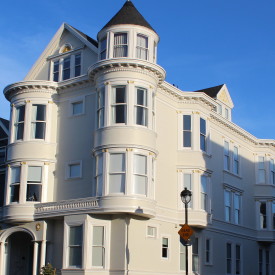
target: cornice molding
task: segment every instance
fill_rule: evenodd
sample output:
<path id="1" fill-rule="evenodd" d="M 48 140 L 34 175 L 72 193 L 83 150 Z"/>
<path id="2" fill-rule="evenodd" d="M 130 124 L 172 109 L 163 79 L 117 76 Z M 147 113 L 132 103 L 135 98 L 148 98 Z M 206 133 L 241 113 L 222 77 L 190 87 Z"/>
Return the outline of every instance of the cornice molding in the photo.
<path id="1" fill-rule="evenodd" d="M 100 73 L 107 73 L 117 71 L 130 71 L 137 72 L 153 76 L 157 79 L 158 83 L 160 84 L 164 81 L 166 74 L 165 70 L 161 67 L 158 65 L 149 62 L 144 60 L 134 59 L 124 58 L 126 59 L 111 59 L 100 61 L 94 64 L 88 69 L 88 73 L 89 77 L 92 81 L 94 81 L 97 74 Z"/>

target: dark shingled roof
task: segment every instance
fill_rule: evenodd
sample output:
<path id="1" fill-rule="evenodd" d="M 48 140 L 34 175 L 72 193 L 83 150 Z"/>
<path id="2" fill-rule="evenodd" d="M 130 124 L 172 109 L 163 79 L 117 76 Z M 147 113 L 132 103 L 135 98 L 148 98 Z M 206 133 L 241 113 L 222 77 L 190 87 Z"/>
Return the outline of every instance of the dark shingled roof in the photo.
<path id="1" fill-rule="evenodd" d="M 219 91 L 220 91 L 224 84 L 220 85 L 213 87 L 208 88 L 195 91 L 193 92 L 203 92 L 209 96 L 213 98 L 216 98 L 217 95 Z"/>
<path id="2" fill-rule="evenodd" d="M 70 25 L 73 29 L 79 33 L 82 37 L 91 43 L 96 47 L 98 47 L 98 42 L 84 33 Z"/>
<path id="3" fill-rule="evenodd" d="M 2 127 L 0 127 L 0 139 L 3 139 L 8 137 L 8 136 Z M 3 124 L 7 129 L 8 131 L 9 127 L 9 121 L 5 119 L 1 118 L 0 119 Z"/>
<path id="4" fill-rule="evenodd" d="M 126 1 L 122 8 L 117 12 L 117 13 L 102 29 L 115 25 L 124 24 L 128 24 L 137 25 L 149 28 L 155 32 L 155 31 L 152 27 L 139 12 L 131 1 Z"/>

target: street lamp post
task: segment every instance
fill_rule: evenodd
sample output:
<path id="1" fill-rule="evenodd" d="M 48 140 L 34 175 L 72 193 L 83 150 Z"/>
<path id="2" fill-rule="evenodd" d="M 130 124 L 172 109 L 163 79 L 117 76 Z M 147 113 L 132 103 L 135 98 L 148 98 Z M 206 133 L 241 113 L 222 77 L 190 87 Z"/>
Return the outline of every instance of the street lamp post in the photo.
<path id="1" fill-rule="evenodd" d="M 180 195 L 181 199 L 185 206 L 185 224 L 188 225 L 188 204 L 191 200 L 192 194 L 190 190 L 189 190 L 185 187 L 183 191 L 182 191 Z M 185 248 L 186 260 L 186 275 L 188 275 L 188 239 L 184 244 Z"/>

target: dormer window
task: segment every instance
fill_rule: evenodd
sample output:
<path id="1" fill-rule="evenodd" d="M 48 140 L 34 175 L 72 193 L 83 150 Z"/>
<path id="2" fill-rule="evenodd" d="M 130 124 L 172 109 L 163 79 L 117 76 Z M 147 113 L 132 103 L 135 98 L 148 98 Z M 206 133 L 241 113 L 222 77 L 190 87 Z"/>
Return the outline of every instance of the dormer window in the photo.
<path id="1" fill-rule="evenodd" d="M 138 34 L 137 37 L 137 42 L 136 53 L 136 57 L 140 59 L 148 60 L 148 37 L 141 34 Z"/>
<path id="2" fill-rule="evenodd" d="M 127 57 L 128 55 L 128 37 L 127 33 L 118 33 L 114 34 L 114 47 L 113 56 L 114 58 L 123 57 Z"/>
<path id="3" fill-rule="evenodd" d="M 105 36 L 105 38 L 101 40 L 100 45 L 100 60 L 106 59 L 107 49 L 107 39 Z"/>
<path id="4" fill-rule="evenodd" d="M 52 64 L 52 80 L 56 82 L 63 81 L 71 78 L 76 77 L 81 75 L 81 62 L 82 64 L 81 57 L 81 53 L 80 53 L 73 55 L 74 54 L 68 55 L 67 54 L 63 57 L 61 57 L 57 60 L 54 60 Z"/>

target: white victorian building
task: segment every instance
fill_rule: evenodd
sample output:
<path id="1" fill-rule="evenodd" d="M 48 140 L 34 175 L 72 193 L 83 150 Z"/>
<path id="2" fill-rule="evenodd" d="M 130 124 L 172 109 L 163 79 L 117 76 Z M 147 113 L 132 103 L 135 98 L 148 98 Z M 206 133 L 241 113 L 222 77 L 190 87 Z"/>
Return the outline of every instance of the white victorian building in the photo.
<path id="1" fill-rule="evenodd" d="M 192 199 L 189 205 L 189 223 L 194 231 L 189 248 L 189 273 L 204 275 L 275 275 L 275 141 L 258 139 L 232 122 L 231 115 L 233 104 L 227 86 L 223 85 L 191 92 L 182 91 L 165 81 L 165 70 L 157 64 L 158 34 L 136 9 L 131 1 L 127 1 L 121 9 L 98 33 L 97 41 L 66 23 L 62 25 L 24 80 L 7 86 L 3 91 L 11 106 L 9 137 L 6 160 L 6 181 L 1 180 L 0 190 L 4 190 L 4 200 L 0 212 L 1 229 L 0 234 L 0 275 L 38 275 L 41 267 L 50 262 L 57 270 L 57 274 L 69 275 L 176 275 L 185 274 L 185 250 L 178 233 L 184 221 L 184 207 L 179 194 L 186 187 L 192 191 Z"/>

